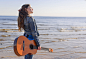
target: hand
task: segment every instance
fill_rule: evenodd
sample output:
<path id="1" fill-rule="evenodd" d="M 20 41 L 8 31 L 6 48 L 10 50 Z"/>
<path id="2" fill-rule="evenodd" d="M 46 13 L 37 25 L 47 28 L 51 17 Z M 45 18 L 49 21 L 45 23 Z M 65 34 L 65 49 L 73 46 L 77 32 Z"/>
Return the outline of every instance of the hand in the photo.
<path id="1" fill-rule="evenodd" d="M 40 47 L 39 45 L 38 50 L 41 50 L 41 46 Z"/>

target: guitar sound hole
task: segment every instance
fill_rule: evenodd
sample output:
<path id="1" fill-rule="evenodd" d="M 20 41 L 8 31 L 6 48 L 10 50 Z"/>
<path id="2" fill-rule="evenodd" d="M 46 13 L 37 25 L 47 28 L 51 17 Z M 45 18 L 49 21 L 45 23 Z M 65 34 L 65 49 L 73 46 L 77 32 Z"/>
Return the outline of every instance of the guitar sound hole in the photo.
<path id="1" fill-rule="evenodd" d="M 31 43 L 30 45 L 30 49 L 33 49 L 33 45 Z"/>

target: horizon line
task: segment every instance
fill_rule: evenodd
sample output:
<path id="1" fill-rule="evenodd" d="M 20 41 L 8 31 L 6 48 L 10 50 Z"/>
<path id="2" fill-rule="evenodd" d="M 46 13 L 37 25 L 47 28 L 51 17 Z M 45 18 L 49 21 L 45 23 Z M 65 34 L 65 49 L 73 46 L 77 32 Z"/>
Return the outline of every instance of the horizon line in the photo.
<path id="1" fill-rule="evenodd" d="M 38 16 L 41 17 L 86 17 L 86 16 Z M 17 16 L 15 15 L 0 15 L 1 16 Z M 36 15 L 36 17 L 37 17 L 37 16 Z"/>

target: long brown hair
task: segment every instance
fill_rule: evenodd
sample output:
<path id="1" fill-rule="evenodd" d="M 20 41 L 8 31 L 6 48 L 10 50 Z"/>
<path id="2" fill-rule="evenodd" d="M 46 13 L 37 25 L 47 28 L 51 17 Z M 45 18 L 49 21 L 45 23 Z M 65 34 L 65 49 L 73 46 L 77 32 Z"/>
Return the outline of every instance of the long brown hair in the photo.
<path id="1" fill-rule="evenodd" d="M 24 18 L 27 18 L 25 17 L 29 14 L 28 13 L 25 9 L 25 8 L 29 8 L 27 7 L 31 5 L 29 4 L 25 4 L 21 6 L 23 7 L 19 10 L 17 11 L 19 11 L 19 15 L 17 20 L 18 22 L 18 29 L 20 32 L 22 27 L 24 30 Z"/>

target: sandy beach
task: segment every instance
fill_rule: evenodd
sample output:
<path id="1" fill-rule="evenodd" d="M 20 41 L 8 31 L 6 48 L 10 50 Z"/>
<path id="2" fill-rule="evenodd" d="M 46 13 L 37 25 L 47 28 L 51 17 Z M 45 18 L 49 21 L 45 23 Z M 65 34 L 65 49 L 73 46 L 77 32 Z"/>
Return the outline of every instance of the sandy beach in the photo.
<path id="1" fill-rule="evenodd" d="M 44 50 L 39 50 L 36 52 L 38 53 L 34 55 L 33 59 L 86 59 L 86 22 L 85 20 L 86 18 L 61 18 L 49 17 L 51 18 L 47 17 L 35 17 L 37 24 L 40 35 L 39 37 L 40 41 L 42 47 L 49 48 L 53 48 L 53 52 L 52 53 Z M 24 31 L 20 32 L 18 31 L 17 22 L 16 18 L 18 17 L 13 17 L 12 19 L 12 16 L 10 21 L 9 18 L 10 20 L 10 16 L 7 18 L 3 18 L 5 17 L 0 18 L 0 22 L 1 20 L 0 25 L 0 59 L 24 59 L 24 56 L 17 57 L 19 56 L 15 55 L 13 48 L 13 43 L 16 37 L 21 36 L 19 35 L 23 35 Z"/>

